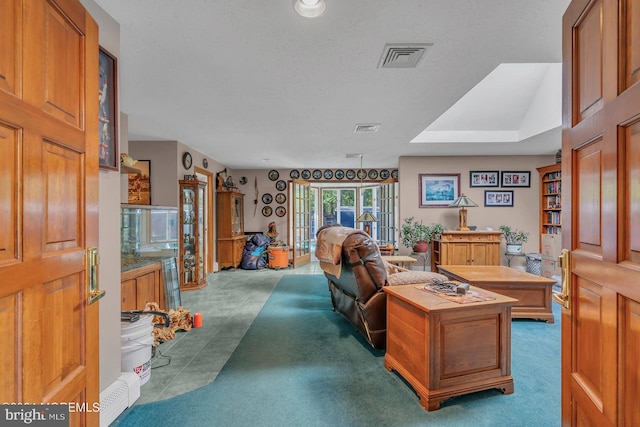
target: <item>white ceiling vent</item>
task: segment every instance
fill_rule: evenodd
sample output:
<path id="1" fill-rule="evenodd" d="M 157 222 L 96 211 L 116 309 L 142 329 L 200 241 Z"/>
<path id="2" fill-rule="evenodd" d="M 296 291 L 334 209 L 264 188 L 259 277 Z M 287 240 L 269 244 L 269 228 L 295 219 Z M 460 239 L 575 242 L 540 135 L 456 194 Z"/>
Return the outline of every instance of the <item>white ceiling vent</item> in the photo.
<path id="1" fill-rule="evenodd" d="M 378 131 L 381 125 L 380 123 L 370 123 L 366 124 L 358 124 L 355 126 L 354 133 L 373 133 Z"/>
<path id="2" fill-rule="evenodd" d="M 378 67 L 379 68 L 415 68 L 425 55 L 425 53 L 434 45 L 431 43 L 389 43 L 385 45 Z"/>

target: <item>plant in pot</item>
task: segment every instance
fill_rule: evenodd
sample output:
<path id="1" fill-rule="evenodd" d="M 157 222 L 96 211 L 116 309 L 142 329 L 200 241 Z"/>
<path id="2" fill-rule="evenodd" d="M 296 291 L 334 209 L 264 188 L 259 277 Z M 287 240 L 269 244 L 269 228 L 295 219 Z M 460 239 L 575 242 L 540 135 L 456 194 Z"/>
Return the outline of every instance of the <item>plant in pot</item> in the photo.
<path id="1" fill-rule="evenodd" d="M 410 217 L 403 220 L 404 224 L 400 227 L 400 235 L 402 243 L 405 247 L 412 248 L 413 252 L 420 253 L 424 253 L 428 251 L 428 245 L 432 237 L 439 234 L 446 229 L 442 224 L 425 225 L 421 222 L 415 221 L 414 217 Z"/>
<path id="2" fill-rule="evenodd" d="M 507 225 L 500 225 L 499 230 L 503 232 L 505 238 L 506 244 L 506 252 L 508 253 L 517 254 L 522 253 L 522 245 L 528 241 L 529 233 L 525 231 L 521 230 L 515 229 Z"/>

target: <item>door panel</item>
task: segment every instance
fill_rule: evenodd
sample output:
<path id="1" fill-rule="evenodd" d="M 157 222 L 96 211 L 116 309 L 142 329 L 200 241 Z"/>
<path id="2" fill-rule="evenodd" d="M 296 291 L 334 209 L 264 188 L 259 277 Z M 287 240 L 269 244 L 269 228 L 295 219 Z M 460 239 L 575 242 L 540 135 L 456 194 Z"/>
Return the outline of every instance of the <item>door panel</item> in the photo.
<path id="1" fill-rule="evenodd" d="M 570 261 L 562 274 L 569 280 L 568 304 L 562 310 L 562 424 L 576 426 L 639 426 L 640 418 L 637 402 L 640 398 L 639 349 L 640 335 L 640 245 L 640 103 L 640 85 L 637 80 L 640 51 L 639 13 L 640 3 L 636 0 L 604 1 L 600 0 L 572 0 L 563 18 L 563 144 L 562 149 L 563 205 L 571 208 L 562 212 L 563 246 L 571 251 Z"/>
<path id="2" fill-rule="evenodd" d="M 99 401 L 98 368 L 98 304 L 89 305 L 85 256 L 87 248 L 97 246 L 98 166 L 98 27 L 77 0 L 33 1 L 5 0 L 0 5 L 0 210 L 4 221 L 0 233 L 0 324 L 11 349 L 0 358 L 0 402 L 75 402 L 90 406 Z M 98 412 L 71 412 L 69 425 L 99 425 Z"/>
<path id="3" fill-rule="evenodd" d="M 310 199 L 311 195 L 310 182 L 294 179 L 289 187 L 291 191 L 289 195 L 289 213 L 291 211 L 289 228 L 293 240 L 290 244 L 293 248 L 293 269 L 308 264 L 311 260 L 311 224 Z"/>

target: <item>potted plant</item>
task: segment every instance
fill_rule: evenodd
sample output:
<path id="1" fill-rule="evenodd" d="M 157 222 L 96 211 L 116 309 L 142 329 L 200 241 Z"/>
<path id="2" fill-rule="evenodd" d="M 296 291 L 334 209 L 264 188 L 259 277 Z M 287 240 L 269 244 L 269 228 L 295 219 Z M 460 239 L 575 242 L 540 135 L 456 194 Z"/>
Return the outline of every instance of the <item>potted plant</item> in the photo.
<path id="1" fill-rule="evenodd" d="M 415 221 L 414 217 L 410 217 L 403 220 L 404 224 L 400 227 L 400 235 L 402 243 L 405 247 L 412 248 L 413 252 L 420 253 L 425 253 L 428 249 L 428 244 L 433 236 L 437 236 L 446 229 L 443 225 L 439 224 L 425 225 L 421 222 Z"/>
<path id="2" fill-rule="evenodd" d="M 515 229 L 507 225 L 500 225 L 499 230 L 503 232 L 505 238 L 506 244 L 506 252 L 509 253 L 518 254 L 522 252 L 522 245 L 528 241 L 529 233 L 525 231 L 521 230 Z"/>

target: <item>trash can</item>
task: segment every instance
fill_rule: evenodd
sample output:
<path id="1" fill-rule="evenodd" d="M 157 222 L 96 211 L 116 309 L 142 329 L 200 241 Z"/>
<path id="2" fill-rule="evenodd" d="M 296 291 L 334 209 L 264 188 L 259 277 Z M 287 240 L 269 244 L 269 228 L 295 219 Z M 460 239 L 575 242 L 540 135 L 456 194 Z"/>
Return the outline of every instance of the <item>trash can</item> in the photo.
<path id="1" fill-rule="evenodd" d="M 274 246 L 268 248 L 269 256 L 269 267 L 275 269 L 286 268 L 288 267 L 289 253 L 289 246 L 279 247 L 272 247 Z"/>
<path id="2" fill-rule="evenodd" d="M 541 264 L 542 258 L 540 253 L 527 253 L 526 256 L 527 265 L 526 270 L 527 272 L 538 275 L 541 275 Z"/>

